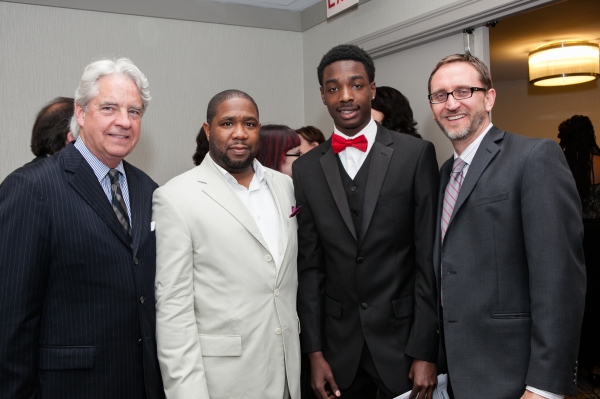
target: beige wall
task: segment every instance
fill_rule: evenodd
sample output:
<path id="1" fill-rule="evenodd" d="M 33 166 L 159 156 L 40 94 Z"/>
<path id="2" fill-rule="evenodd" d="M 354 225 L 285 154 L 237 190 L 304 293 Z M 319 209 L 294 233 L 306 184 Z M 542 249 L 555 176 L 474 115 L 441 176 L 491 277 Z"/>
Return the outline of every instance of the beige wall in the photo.
<path id="1" fill-rule="evenodd" d="M 322 129 L 327 138 L 331 133 L 334 125 L 321 100 L 316 69 L 322 57 L 328 50 L 337 45 L 349 42 L 393 25 L 413 18 L 454 2 L 454 0 L 375 0 L 361 5 L 357 8 L 316 26 L 302 33 L 303 49 L 303 58 L 304 104 L 305 118 L 306 124 L 314 125 Z M 376 81 L 378 81 L 378 73 L 376 73 Z"/>
<path id="2" fill-rule="evenodd" d="M 518 81 L 493 82 L 497 93 L 496 102 L 493 111 L 493 121 L 499 127 L 505 130 L 532 137 L 539 137 L 557 139 L 558 127 L 561 122 L 576 114 L 587 115 L 594 125 L 598 143 L 600 136 L 600 86 L 597 81 L 571 86 L 542 88 L 531 85 L 525 80 Z"/>
<path id="3" fill-rule="evenodd" d="M 160 184 L 193 166 L 191 157 L 195 149 L 195 137 L 205 117 L 207 103 L 213 95 L 224 89 L 235 88 L 247 91 L 258 103 L 263 123 L 282 123 L 297 127 L 304 123 L 304 101 L 302 75 L 302 33 L 86 11 L 0 2 L 0 182 L 10 172 L 33 158 L 29 148 L 31 130 L 36 113 L 48 101 L 57 96 L 72 96 L 85 66 L 100 56 L 127 56 L 148 76 L 152 99 L 142 123 L 142 138 L 128 160 L 145 171 Z"/>

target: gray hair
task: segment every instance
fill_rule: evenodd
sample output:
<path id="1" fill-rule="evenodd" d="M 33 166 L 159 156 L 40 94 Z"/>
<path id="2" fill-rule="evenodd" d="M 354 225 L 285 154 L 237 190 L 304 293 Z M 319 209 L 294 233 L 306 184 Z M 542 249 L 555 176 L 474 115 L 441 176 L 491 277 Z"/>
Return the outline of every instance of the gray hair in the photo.
<path id="1" fill-rule="evenodd" d="M 97 81 L 102 77 L 116 74 L 120 74 L 129 78 L 136 84 L 143 103 L 142 113 L 146 110 L 148 103 L 151 98 L 148 88 L 148 81 L 144 74 L 127 58 L 120 58 L 118 59 L 101 59 L 93 62 L 86 66 L 78 87 L 75 92 L 74 98 L 76 103 L 87 111 L 88 104 L 98 93 L 98 88 Z M 72 134 L 76 139 L 79 135 L 80 128 L 75 115 L 71 118 L 70 128 Z"/>

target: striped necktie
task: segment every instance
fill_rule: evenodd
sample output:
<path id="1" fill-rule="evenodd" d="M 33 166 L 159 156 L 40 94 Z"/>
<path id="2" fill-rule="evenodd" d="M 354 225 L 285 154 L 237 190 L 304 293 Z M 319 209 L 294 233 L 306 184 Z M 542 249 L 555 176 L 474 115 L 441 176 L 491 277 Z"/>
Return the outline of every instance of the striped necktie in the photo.
<path id="1" fill-rule="evenodd" d="M 125 230 L 130 241 L 131 241 L 131 229 L 128 215 L 126 206 L 124 202 L 119 180 L 120 172 L 116 169 L 110 169 L 109 176 L 111 184 L 112 202 L 112 206 L 115 213 L 118 219 L 122 226 Z"/>
<path id="2" fill-rule="evenodd" d="M 453 167 L 449 182 L 446 187 L 441 218 L 441 237 L 443 241 L 450 222 L 460 189 L 462 185 L 464 178 L 463 170 L 466 164 L 459 156 L 454 161 Z"/>

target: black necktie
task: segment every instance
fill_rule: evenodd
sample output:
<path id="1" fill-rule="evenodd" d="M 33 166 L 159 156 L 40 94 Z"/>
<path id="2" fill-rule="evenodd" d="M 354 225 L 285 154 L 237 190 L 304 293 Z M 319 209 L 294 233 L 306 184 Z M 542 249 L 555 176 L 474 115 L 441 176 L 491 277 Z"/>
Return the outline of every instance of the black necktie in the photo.
<path id="1" fill-rule="evenodd" d="M 120 172 L 116 169 L 110 169 L 109 174 L 111 184 L 112 202 L 112 206 L 119 221 L 125 230 L 130 241 L 131 239 L 131 229 L 128 216 L 127 209 L 125 204 L 120 186 L 119 179 Z"/>

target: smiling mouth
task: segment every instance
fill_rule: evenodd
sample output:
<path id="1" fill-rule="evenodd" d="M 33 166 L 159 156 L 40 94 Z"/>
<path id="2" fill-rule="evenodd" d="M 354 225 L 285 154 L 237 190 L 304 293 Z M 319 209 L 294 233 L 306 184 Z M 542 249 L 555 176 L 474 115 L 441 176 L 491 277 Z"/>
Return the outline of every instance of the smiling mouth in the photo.
<path id="1" fill-rule="evenodd" d="M 110 134 L 109 134 L 109 136 L 114 137 L 112 138 L 123 139 L 129 139 L 129 136 L 127 135 Z"/>
<path id="2" fill-rule="evenodd" d="M 232 151 L 235 155 L 242 155 L 249 151 L 250 147 L 248 146 L 231 146 L 233 147 L 229 147 L 228 150 Z"/>
<path id="3" fill-rule="evenodd" d="M 445 116 L 446 119 L 450 121 L 455 121 L 463 118 L 467 116 L 466 114 L 460 113 L 462 114 L 457 114 L 453 115 Z"/>
<path id="4" fill-rule="evenodd" d="M 341 115 L 343 119 L 350 119 L 354 118 L 357 114 L 358 112 L 358 108 L 354 108 L 350 109 L 338 109 L 338 111 Z"/>

